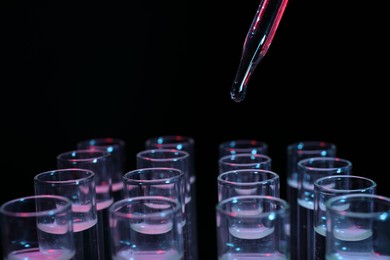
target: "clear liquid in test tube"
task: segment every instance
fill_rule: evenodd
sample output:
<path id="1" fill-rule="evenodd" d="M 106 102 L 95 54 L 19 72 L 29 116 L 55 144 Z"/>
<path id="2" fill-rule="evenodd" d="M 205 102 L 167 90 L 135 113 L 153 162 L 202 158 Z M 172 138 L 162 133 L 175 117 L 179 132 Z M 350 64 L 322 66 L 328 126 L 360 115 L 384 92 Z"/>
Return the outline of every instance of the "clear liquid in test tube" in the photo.
<path id="1" fill-rule="evenodd" d="M 288 0 L 261 0 L 254 18 L 245 39 L 238 69 L 236 73 L 230 93 L 232 99 L 237 102 L 243 101 L 245 97 L 249 81 L 256 67 L 265 55 L 271 43 L 287 4 Z"/>

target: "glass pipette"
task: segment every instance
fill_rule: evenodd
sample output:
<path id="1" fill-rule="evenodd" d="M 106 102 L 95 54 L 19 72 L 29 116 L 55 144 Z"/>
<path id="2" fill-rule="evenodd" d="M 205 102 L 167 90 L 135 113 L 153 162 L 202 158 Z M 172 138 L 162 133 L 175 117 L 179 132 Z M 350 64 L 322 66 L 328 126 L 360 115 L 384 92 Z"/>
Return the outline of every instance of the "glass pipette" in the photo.
<path id="1" fill-rule="evenodd" d="M 245 97 L 248 83 L 256 67 L 265 55 L 271 43 L 287 4 L 288 0 L 261 0 L 255 16 L 252 22 L 244 42 L 239 66 L 230 93 L 232 99 L 237 102 L 241 102 Z"/>

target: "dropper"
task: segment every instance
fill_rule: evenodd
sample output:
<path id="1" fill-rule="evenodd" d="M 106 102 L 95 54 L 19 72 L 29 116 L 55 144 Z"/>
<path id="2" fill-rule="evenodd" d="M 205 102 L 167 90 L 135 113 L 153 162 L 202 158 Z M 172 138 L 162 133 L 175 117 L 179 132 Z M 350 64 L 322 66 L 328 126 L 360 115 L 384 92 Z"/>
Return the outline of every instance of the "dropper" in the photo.
<path id="1" fill-rule="evenodd" d="M 232 99 L 237 102 L 241 102 L 245 97 L 249 81 L 256 67 L 265 55 L 266 54 L 271 43 L 287 4 L 288 0 L 261 0 L 255 16 L 247 34 L 243 45 L 243 49 L 239 66 L 230 93 Z"/>

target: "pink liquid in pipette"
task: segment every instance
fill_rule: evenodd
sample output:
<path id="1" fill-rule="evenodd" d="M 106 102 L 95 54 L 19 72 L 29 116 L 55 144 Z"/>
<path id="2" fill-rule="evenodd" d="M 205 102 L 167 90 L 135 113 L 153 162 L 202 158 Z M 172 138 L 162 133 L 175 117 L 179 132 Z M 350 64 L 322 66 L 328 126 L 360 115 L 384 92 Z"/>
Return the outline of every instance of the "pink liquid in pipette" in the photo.
<path id="1" fill-rule="evenodd" d="M 245 97 L 248 84 L 251 77 L 256 67 L 265 55 L 271 43 L 287 4 L 288 0 L 261 0 L 260 4 L 245 39 L 239 66 L 230 93 L 232 99 L 237 102 L 241 102 Z"/>

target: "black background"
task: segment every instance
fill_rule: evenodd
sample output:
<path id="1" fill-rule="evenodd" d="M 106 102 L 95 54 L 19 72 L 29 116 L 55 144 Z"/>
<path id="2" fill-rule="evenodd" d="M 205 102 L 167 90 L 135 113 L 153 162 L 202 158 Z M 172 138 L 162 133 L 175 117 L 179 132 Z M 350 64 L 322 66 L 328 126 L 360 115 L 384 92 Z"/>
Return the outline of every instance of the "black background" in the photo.
<path id="1" fill-rule="evenodd" d="M 135 153 L 144 148 L 144 141 L 150 137 L 176 134 L 194 137 L 195 145 L 200 259 L 216 259 L 215 226 L 216 179 L 218 143 L 231 139 L 255 139 L 267 142 L 274 170 L 281 175 L 283 191 L 285 189 L 286 149 L 289 143 L 307 140 L 320 140 L 336 143 L 339 156 L 352 161 L 355 175 L 370 177 L 378 182 L 378 194 L 390 195 L 386 185 L 389 173 L 388 79 L 388 46 L 386 42 L 389 22 L 380 14 L 382 7 L 361 1 L 322 1 L 290 0 L 268 53 L 258 66 L 251 80 L 245 100 L 239 103 L 232 101 L 229 93 L 241 54 L 244 38 L 260 1 L 132 1 L 126 6 L 93 5 L 88 6 L 58 7 L 50 3 L 33 6 L 29 4 L 7 3 L 0 9 L 1 29 L 1 123 L 2 147 L 1 163 L 2 183 L 1 202 L 33 193 L 33 175 L 55 168 L 56 154 L 73 149 L 79 140 L 96 137 L 115 137 L 125 139 L 127 147 L 127 170 L 134 169 Z"/>

